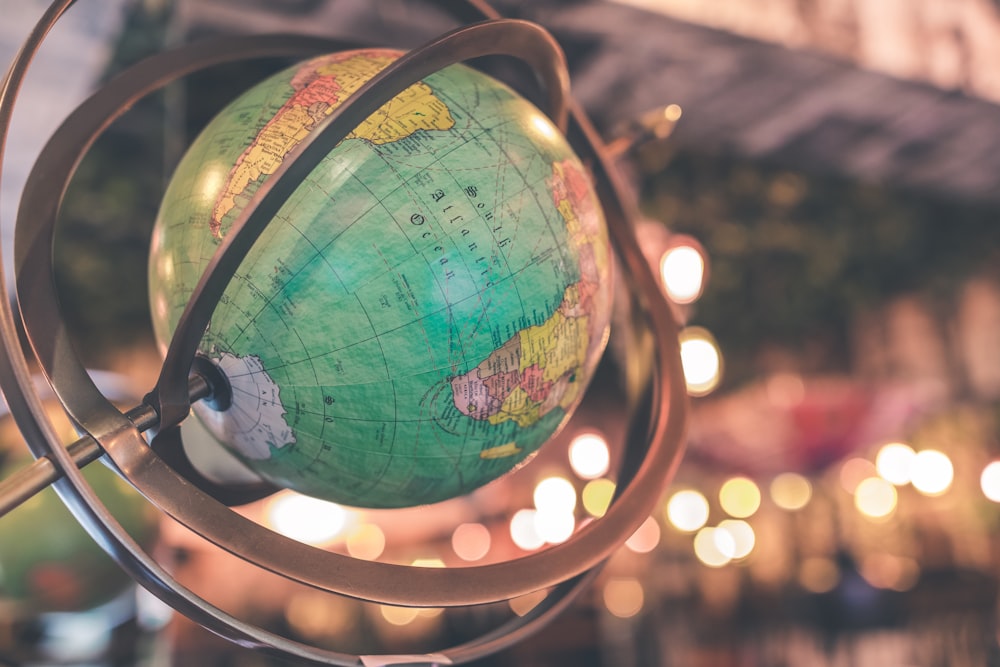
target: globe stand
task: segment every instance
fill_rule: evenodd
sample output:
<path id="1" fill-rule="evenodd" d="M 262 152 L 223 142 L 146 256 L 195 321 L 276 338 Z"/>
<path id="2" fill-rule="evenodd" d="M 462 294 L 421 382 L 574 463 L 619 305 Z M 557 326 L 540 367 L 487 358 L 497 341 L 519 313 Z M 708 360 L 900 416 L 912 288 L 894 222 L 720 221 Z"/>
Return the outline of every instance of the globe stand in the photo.
<path id="1" fill-rule="evenodd" d="M 61 196 L 80 158 L 103 130 L 137 99 L 187 74 L 221 62 L 271 55 L 307 55 L 346 48 L 342 42 L 302 37 L 223 38 L 152 57 L 124 72 L 77 109 L 54 135 L 41 154 L 25 188 L 15 238 L 16 292 L 32 353 L 64 407 L 86 436 L 64 449 L 30 381 L 29 360 L 20 348 L 13 312 L 5 301 L 0 308 L 0 378 L 12 413 L 38 463 L 13 485 L 21 496 L 48 479 L 82 525 L 135 580 L 179 612 L 229 640 L 270 654 L 325 665 L 439 665 L 466 662 L 510 646 L 556 616 L 596 575 L 603 562 L 646 520 L 679 459 L 686 401 L 677 340 L 678 327 L 636 243 L 630 224 L 636 217 L 599 138 L 580 109 L 567 97 L 568 83 L 561 53 L 549 34 L 532 23 L 502 19 L 483 2 L 448 3 L 438 3 L 460 21 L 478 20 L 405 55 L 362 87 L 322 123 L 259 190 L 225 237 L 189 302 L 169 348 L 157 383 L 144 404 L 123 414 L 99 393 L 73 351 L 56 303 L 52 262 L 55 222 Z M 485 55 L 511 55 L 531 65 L 548 97 L 550 115 L 592 171 L 635 310 L 655 344 L 654 363 L 640 409 L 630 428 L 616 497 L 605 516 L 580 530 L 569 542 L 504 563 L 437 570 L 363 561 L 314 548 L 281 536 L 231 511 L 223 501 L 237 501 L 240 489 L 207 487 L 184 458 L 174 428 L 187 416 L 192 400 L 212 399 L 211 381 L 194 369 L 195 351 L 209 318 L 240 261 L 284 201 L 325 154 L 374 111 L 409 85 L 447 65 Z M 239 620 L 181 585 L 130 537 L 83 479 L 77 467 L 102 457 L 156 506 L 204 538 L 259 567 L 316 589 L 369 601 L 406 606 L 441 607 L 485 604 L 551 588 L 545 600 L 528 613 L 467 644 L 426 656 L 354 656 L 301 644 Z M 5 138 L 17 92 L 34 52 L 72 0 L 56 0 L 36 26 L 0 88 L 0 127 Z M 151 448 L 141 434 L 154 432 Z"/>

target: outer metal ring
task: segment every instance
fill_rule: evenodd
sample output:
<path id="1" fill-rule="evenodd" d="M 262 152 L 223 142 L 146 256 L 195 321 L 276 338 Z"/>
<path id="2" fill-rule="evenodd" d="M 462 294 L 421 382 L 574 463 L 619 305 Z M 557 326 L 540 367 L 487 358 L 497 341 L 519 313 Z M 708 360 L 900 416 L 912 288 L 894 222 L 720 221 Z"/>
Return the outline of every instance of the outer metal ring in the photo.
<path id="1" fill-rule="evenodd" d="M 629 216 L 596 136 L 575 108 L 569 137 L 584 141 L 583 157 L 590 157 L 599 180 L 613 238 L 661 348 L 655 370 L 661 381 L 669 382 L 670 390 L 665 396 L 657 383 L 653 388 L 649 423 L 636 438 L 654 444 L 638 469 L 637 476 L 601 521 L 595 522 L 570 543 L 514 561 L 490 566 L 447 570 L 423 570 L 415 577 L 412 568 L 358 561 L 301 545 L 246 521 L 194 489 L 150 452 L 136 429 L 80 377 L 50 293 L 51 277 L 35 272 L 33 260 L 50 253 L 51 236 L 41 215 L 18 244 L 18 285 L 26 323 L 32 324 L 32 343 L 55 388 L 82 426 L 96 437 L 125 475 L 160 507 L 221 546 L 265 568 L 319 588 L 369 600 L 425 606 L 451 606 L 506 599 L 578 576 L 600 564 L 647 516 L 678 459 L 685 401 L 676 341 L 677 328 L 642 257 L 627 224 Z M 21 376 L 26 363 L 11 352 L 17 341 L 6 334 L 13 329 L 13 315 L 4 306 L 2 320 L 8 375 L 16 380 L 12 410 L 22 411 L 23 429 L 37 455 L 51 453 L 67 478 L 57 486 L 80 520 L 135 578 L 182 612 L 236 642 L 323 664 L 357 664 L 354 658 L 313 649 L 246 625 L 218 610 L 179 586 L 142 552 L 105 511 L 62 449 Z M 14 66 L 0 97 L 0 122 L 7 119 L 30 52 L 69 2 L 56 3 Z M 411 80 L 397 69 L 384 76 L 399 88 L 391 93 L 374 82 L 363 97 L 351 98 L 372 110 L 424 74 L 418 58 Z M 37 186 L 25 196 L 23 211 L 56 213 L 50 186 Z M 77 161 L 56 147 L 36 168 L 42 181 Z M 212 58 L 217 62 L 228 58 L 209 49 L 183 66 L 194 70 Z M 155 77 L 157 85 L 182 73 L 176 67 Z M 96 123 L 98 133 L 121 109 L 121 104 Z M 474 641 L 465 660 L 489 644 Z M 161 398 L 171 384 L 160 377 Z M 234 54 L 236 42 L 229 42 L 226 54 Z M 254 51 L 245 43 L 241 58 Z M 332 119 L 324 136 L 333 137 Z M 91 140 L 89 134 L 80 147 L 82 153 Z M 436 57 L 446 60 L 446 46 Z M 346 103 L 340 117 L 348 117 Z M 100 96 L 112 97 L 107 89 Z"/>

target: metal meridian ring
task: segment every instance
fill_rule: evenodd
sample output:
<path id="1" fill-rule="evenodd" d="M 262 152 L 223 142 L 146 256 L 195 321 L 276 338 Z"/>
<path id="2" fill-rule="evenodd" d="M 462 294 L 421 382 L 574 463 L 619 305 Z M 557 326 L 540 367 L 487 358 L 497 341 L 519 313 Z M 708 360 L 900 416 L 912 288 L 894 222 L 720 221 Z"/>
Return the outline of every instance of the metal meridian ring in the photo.
<path id="1" fill-rule="evenodd" d="M 507 599 L 583 573 L 601 563 L 647 516 L 677 461 L 685 401 L 676 340 L 677 328 L 643 259 L 627 224 L 629 218 L 610 169 L 604 163 L 597 137 L 576 108 L 569 135 L 585 142 L 584 157 L 593 159 L 614 240 L 661 346 L 656 369 L 659 378 L 669 380 L 670 392 L 664 397 L 654 388 L 649 426 L 636 436 L 653 444 L 652 451 L 639 468 L 636 481 L 625 490 L 604 519 L 593 523 L 570 543 L 514 561 L 491 566 L 445 570 L 422 570 L 414 577 L 413 568 L 357 561 L 290 541 L 241 518 L 189 486 L 149 452 L 137 430 L 100 396 L 92 394 L 67 359 L 73 358 L 60 323 L 48 343 L 32 342 L 57 391 L 87 431 L 94 432 L 126 476 L 159 506 L 212 541 L 265 568 L 319 588 L 370 600 L 425 606 L 449 606 Z M 242 623 L 202 601 L 174 582 L 131 541 L 104 511 L 40 416 L 33 419 L 24 418 L 26 435 L 37 430 L 48 447 L 33 444 L 33 451 L 52 454 L 67 478 L 57 486 L 78 517 L 131 574 L 175 608 L 238 643 L 323 664 L 338 664 L 343 655 L 310 649 Z M 33 314 L 24 314 L 37 335 L 39 303 L 44 301 L 51 277 L 33 278 L 31 258 L 49 254 L 51 246 L 39 241 L 49 234 L 28 229 L 28 242 L 19 242 L 18 295 Z M 51 188 L 36 188 L 21 210 L 35 213 L 57 205 L 51 202 Z M 172 512 L 159 503 L 167 505 L 190 501 L 197 514 L 191 521 L 191 511 Z M 46 178 L 67 165 L 50 158 Z M 380 107 L 374 82 L 368 94 L 372 109 Z M 7 306 L 4 319 L 5 335 L 12 319 Z M 18 61 L 8 82 L 18 83 Z M 485 644 L 473 641 L 469 650 L 484 650 Z M 49 299 L 56 318 L 45 324 L 59 323 L 53 298 Z M 10 361 L 15 378 L 19 375 L 18 363 Z M 4 335 L 9 357 L 14 344 Z M 30 396 L 22 400 L 34 415 Z M 67 0 L 55 13 L 55 18 L 69 4 Z M 178 76 L 176 68 L 161 79 Z M 245 43 L 242 57 L 253 50 Z M 269 543 L 258 549 L 258 538 Z M 99 122 L 98 132 L 111 120 Z"/>

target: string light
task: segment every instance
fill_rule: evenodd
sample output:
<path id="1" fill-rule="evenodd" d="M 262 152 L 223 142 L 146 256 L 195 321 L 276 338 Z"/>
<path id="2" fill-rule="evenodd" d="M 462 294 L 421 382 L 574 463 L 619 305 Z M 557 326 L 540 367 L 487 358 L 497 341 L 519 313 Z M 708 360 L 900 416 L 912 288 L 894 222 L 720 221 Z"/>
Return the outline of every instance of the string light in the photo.
<path id="1" fill-rule="evenodd" d="M 702 563 L 710 567 L 718 568 L 728 564 L 733 559 L 736 548 L 735 542 L 731 534 L 725 530 L 721 530 L 716 527 L 703 527 L 696 535 L 694 541 L 694 548 L 696 556 Z"/>
<path id="2" fill-rule="evenodd" d="M 954 467 L 948 456 L 938 450 L 928 449 L 919 452 L 914 456 L 911 482 L 915 489 L 928 496 L 936 496 L 945 493 L 951 485 L 954 477 Z"/>
<path id="3" fill-rule="evenodd" d="M 598 478 L 607 473 L 610 463 L 610 452 L 606 440 L 600 433 L 587 432 L 576 436 L 571 442 L 569 448 L 569 458 L 571 467 L 576 475 L 583 479 L 590 480 Z"/>
<path id="4" fill-rule="evenodd" d="M 274 530 L 287 537 L 305 543 L 318 546 L 328 545 L 344 531 L 348 523 L 348 512 L 338 504 L 289 492 L 285 492 L 277 495 L 268 506 L 267 518 Z"/>
<path id="5" fill-rule="evenodd" d="M 893 513 L 897 504 L 897 493 L 895 487 L 887 481 L 879 477 L 870 477 L 861 481 L 856 488 L 854 496 L 854 503 L 858 511 L 869 518 L 878 519 L 887 517 Z"/>
<path id="6" fill-rule="evenodd" d="M 773 479 L 769 488 L 771 497 L 774 503 L 779 507 L 786 510 L 793 511 L 801 509 L 808 504 L 812 496 L 812 486 L 808 479 L 796 473 L 781 473 Z"/>
<path id="7" fill-rule="evenodd" d="M 581 494 L 581 498 L 583 506 L 586 512 L 594 517 L 600 517 L 605 514 L 610 504 L 615 492 L 616 486 L 614 482 L 605 478 L 590 481 L 585 486 Z"/>
<path id="8" fill-rule="evenodd" d="M 897 486 L 903 486 L 911 481 L 916 456 L 915 452 L 910 446 L 903 443 L 893 442 L 881 447 L 876 456 L 875 464 L 878 474 L 887 481 Z"/>
<path id="9" fill-rule="evenodd" d="M 631 618 L 640 612 L 644 603 L 644 591 L 641 583 L 636 578 L 612 578 L 607 581 L 603 589 L 603 598 L 605 606 L 612 615 L 621 618 Z"/>
<path id="10" fill-rule="evenodd" d="M 709 518 L 709 504 L 704 495 L 695 490 L 682 490 L 674 494 L 669 500 L 666 507 L 666 516 L 668 521 L 677 529 L 683 532 L 694 532 L 703 527 Z"/>
<path id="11" fill-rule="evenodd" d="M 1000 461 L 993 461 L 986 466 L 983 471 L 980 478 L 980 486 L 986 498 L 994 502 L 1000 503 Z"/>
<path id="12" fill-rule="evenodd" d="M 704 396 L 712 392 L 718 385 L 721 379 L 722 357 L 714 338 L 708 331 L 700 327 L 688 327 L 679 334 L 680 344 L 680 355 L 688 393 L 692 396 Z"/>
<path id="13" fill-rule="evenodd" d="M 701 253 L 695 248 L 689 245 L 678 245 L 668 249 L 663 255 L 660 261 L 660 271 L 665 290 L 669 298 L 677 304 L 688 304 L 697 300 L 702 292 L 705 269 L 705 261 Z"/>
<path id="14" fill-rule="evenodd" d="M 625 543 L 626 548 L 636 553 L 648 553 L 654 550 L 660 542 L 661 532 L 658 524 L 654 517 L 648 517 Z"/>
<path id="15" fill-rule="evenodd" d="M 722 508 L 731 516 L 737 518 L 746 518 L 754 514 L 760 506 L 761 500 L 760 488 L 751 480 L 745 477 L 735 477 L 724 483 L 720 490 L 719 498 Z"/>
<path id="16" fill-rule="evenodd" d="M 463 523 L 456 527 L 452 535 L 451 541 L 453 550 L 460 559 L 467 561 L 476 561 L 484 557 L 489 551 L 491 544 L 491 537 L 487 527 L 479 523 Z"/>

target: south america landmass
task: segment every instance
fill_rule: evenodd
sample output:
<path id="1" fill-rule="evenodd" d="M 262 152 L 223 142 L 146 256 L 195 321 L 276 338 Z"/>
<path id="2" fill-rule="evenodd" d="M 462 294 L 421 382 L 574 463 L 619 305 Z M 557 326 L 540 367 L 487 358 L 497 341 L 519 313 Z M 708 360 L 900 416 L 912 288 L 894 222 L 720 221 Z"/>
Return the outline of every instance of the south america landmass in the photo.
<path id="1" fill-rule="evenodd" d="M 245 196 L 251 186 L 274 174 L 286 158 L 318 125 L 366 82 L 399 57 L 400 53 L 386 50 L 374 50 L 335 54 L 310 61 L 301 67 L 290 80 L 293 92 L 240 155 L 222 185 L 214 205 L 209 223 L 211 234 L 218 239 L 222 239 L 222 220 L 236 207 L 241 196 Z M 345 139 L 360 139 L 379 145 L 402 140 L 421 130 L 449 130 L 455 122 L 446 104 L 424 82 L 417 82 L 385 104 L 348 135 Z"/>

